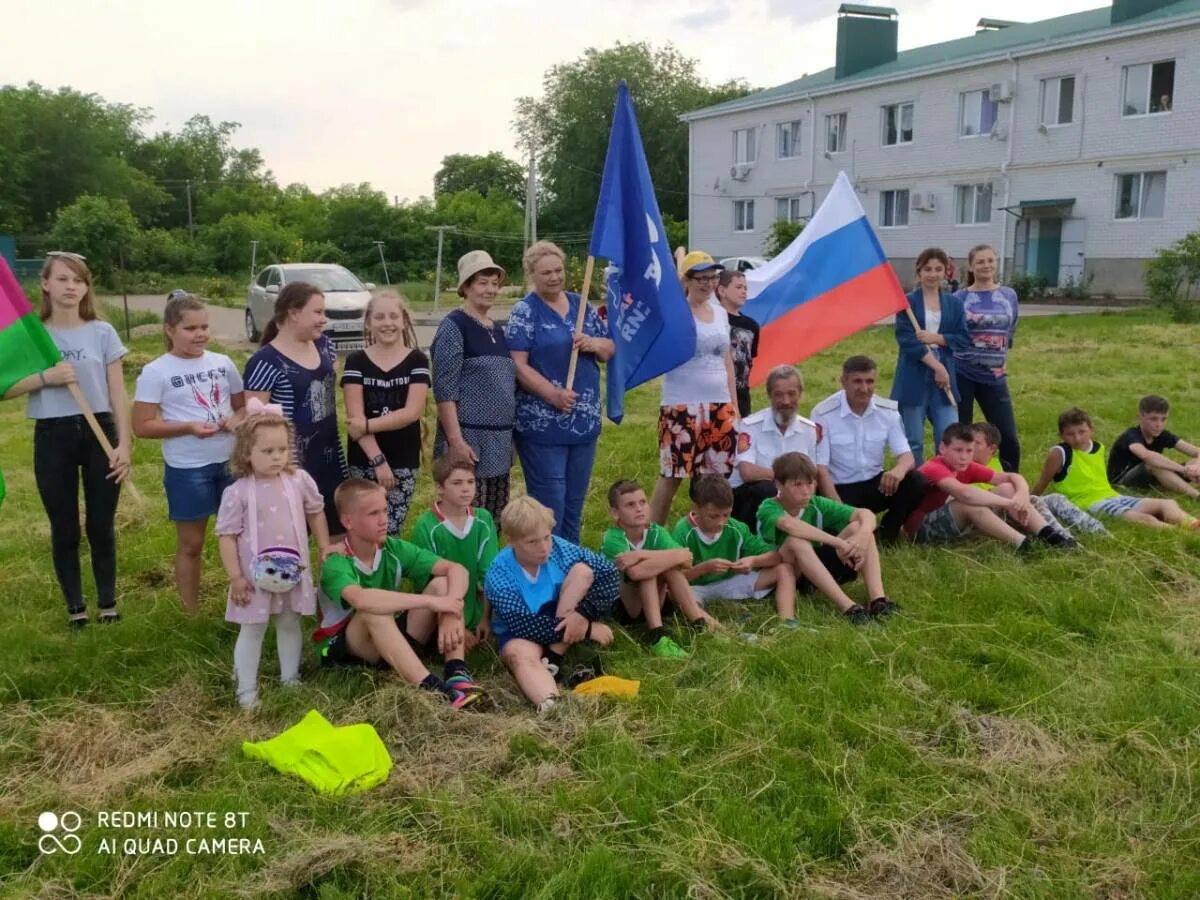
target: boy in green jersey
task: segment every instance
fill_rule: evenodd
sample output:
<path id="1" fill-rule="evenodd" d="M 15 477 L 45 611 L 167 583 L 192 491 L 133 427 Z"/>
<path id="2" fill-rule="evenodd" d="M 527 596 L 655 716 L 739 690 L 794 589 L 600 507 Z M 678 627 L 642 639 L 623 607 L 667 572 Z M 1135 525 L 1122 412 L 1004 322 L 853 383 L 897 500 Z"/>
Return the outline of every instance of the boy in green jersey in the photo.
<path id="1" fill-rule="evenodd" d="M 484 575 L 498 552 L 498 538 L 494 521 L 487 509 L 471 507 L 476 488 L 474 463 L 445 454 L 433 462 L 432 473 L 437 490 L 438 499 L 431 510 L 424 513 L 415 523 L 411 539 L 412 543 L 440 557 L 457 563 L 467 570 L 468 586 L 464 601 L 465 642 L 467 651 L 491 636 L 490 611 L 483 593 Z"/>
<path id="2" fill-rule="evenodd" d="M 346 533 L 343 552 L 330 555 L 321 571 L 321 627 L 313 634 L 323 665 L 359 665 L 389 667 L 411 684 L 443 693 L 455 708 L 465 707 L 483 696 L 464 662 L 463 598 L 469 581 L 462 565 L 439 557 L 410 543 L 388 535 L 387 494 L 378 483 L 350 477 L 335 490 L 333 499 Z M 445 680 L 431 674 L 416 652 L 434 642 L 445 661 Z M 423 588 L 422 594 L 401 590 L 404 581 Z"/>
<path id="3" fill-rule="evenodd" d="M 782 557 L 802 579 L 800 590 L 816 590 L 829 599 L 852 624 L 862 625 L 877 617 L 889 615 L 899 608 L 886 597 L 882 581 L 880 560 L 874 536 L 876 517 L 870 510 L 852 507 L 816 494 L 817 467 L 806 455 L 791 451 L 776 458 L 771 466 L 779 495 L 763 502 L 757 513 L 759 536 L 777 547 Z M 855 602 L 840 587 L 856 579 L 861 574 L 871 599 L 866 608 Z"/>
<path id="4" fill-rule="evenodd" d="M 675 525 L 673 535 L 675 541 L 691 552 L 693 563 L 683 572 L 701 603 L 717 600 L 735 601 L 763 599 L 774 590 L 777 615 L 787 622 L 794 623 L 796 586 L 794 572 L 773 548 L 753 534 L 745 524 L 731 517 L 734 503 L 733 490 L 726 479 L 717 475 L 706 475 L 693 481 L 691 489 L 692 511 Z"/>
<path id="5" fill-rule="evenodd" d="M 717 623 L 700 606 L 683 573 L 683 568 L 691 566 L 692 554 L 679 545 L 665 528 L 651 521 L 648 501 L 641 486 L 631 480 L 619 480 L 611 486 L 608 493 L 609 512 L 614 524 L 602 536 L 601 553 L 614 563 L 623 576 L 620 595 L 621 607 L 628 623 L 644 619 L 648 629 L 646 640 L 655 656 L 685 660 L 689 654 L 668 635 L 663 623 L 662 610 L 668 594 L 690 622 L 699 627 Z"/>
<path id="6" fill-rule="evenodd" d="M 1093 426 L 1087 413 L 1080 408 L 1072 408 L 1059 415 L 1058 426 L 1061 442 L 1051 448 L 1033 491 L 1037 495 L 1051 486 L 1078 506 L 1092 514 L 1117 517 L 1153 527 L 1175 526 L 1194 529 L 1200 522 L 1182 510 L 1176 501 L 1163 498 L 1141 498 L 1119 494 L 1109 483 L 1102 444 L 1094 440 Z"/>

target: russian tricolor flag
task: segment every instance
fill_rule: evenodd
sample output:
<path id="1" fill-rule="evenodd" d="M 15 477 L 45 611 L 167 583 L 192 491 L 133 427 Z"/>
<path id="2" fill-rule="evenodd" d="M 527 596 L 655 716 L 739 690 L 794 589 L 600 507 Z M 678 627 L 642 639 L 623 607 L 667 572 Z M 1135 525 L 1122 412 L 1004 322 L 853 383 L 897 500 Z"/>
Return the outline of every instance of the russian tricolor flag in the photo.
<path id="1" fill-rule="evenodd" d="M 773 366 L 797 363 L 883 318 L 906 308 L 907 298 L 846 175 L 842 171 L 819 209 L 795 241 L 765 266 L 746 272 L 749 300 L 742 312 L 761 324 L 759 350 L 749 379 L 752 386 L 762 383 Z"/>

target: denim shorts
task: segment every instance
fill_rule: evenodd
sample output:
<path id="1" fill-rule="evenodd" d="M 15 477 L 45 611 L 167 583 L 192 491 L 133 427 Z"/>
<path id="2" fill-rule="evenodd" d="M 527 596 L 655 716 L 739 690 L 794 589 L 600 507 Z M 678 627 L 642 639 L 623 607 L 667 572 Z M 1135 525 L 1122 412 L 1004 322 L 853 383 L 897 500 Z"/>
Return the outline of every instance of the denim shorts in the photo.
<path id="1" fill-rule="evenodd" d="M 174 521 L 196 521 L 205 519 L 217 513 L 223 492 L 233 481 L 228 469 L 228 463 L 218 462 L 195 468 L 176 468 L 168 465 L 164 466 L 163 483 L 168 503 L 169 520 Z"/>
<path id="2" fill-rule="evenodd" d="M 1114 517 L 1122 517 L 1126 513 L 1135 509 L 1138 503 L 1145 498 L 1122 495 L 1117 495 L 1095 502 L 1087 510 L 1094 515 L 1106 515 Z"/>

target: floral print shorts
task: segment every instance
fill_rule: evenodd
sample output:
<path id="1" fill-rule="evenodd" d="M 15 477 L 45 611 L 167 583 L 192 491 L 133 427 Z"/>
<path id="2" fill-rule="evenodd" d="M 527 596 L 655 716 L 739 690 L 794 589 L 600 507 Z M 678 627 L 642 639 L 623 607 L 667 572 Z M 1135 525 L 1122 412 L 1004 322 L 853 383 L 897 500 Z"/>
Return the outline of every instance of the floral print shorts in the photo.
<path id="1" fill-rule="evenodd" d="M 681 479 L 699 475 L 715 474 L 727 477 L 732 473 L 736 451 L 737 432 L 735 427 L 736 407 L 732 402 L 660 406 L 659 431 L 660 457 L 660 472 L 664 477 Z"/>

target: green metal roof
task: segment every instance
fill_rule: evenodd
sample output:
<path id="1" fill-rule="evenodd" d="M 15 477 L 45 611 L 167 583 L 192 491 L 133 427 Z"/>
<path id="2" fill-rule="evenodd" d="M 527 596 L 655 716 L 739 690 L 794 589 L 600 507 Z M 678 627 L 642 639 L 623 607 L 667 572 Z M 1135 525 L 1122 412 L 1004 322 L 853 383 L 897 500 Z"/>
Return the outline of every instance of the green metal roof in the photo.
<path id="1" fill-rule="evenodd" d="M 1076 202 L 1075 198 L 1061 198 L 1059 199 L 1049 199 L 1020 201 L 1019 206 L 1022 209 L 1028 209 L 1072 206 Z"/>
<path id="2" fill-rule="evenodd" d="M 1015 24 L 998 30 L 986 30 L 961 39 L 900 51 L 895 60 L 839 79 L 835 79 L 833 67 L 788 83 L 684 114 L 683 119 L 701 118 L 793 99 L 810 92 L 828 90 L 872 79 L 914 75 L 926 69 L 1043 47 L 1048 49 L 1059 43 L 1088 36 L 1102 37 L 1105 31 L 1124 31 L 1168 19 L 1200 15 L 1200 0 L 1179 0 L 1153 11 L 1115 25 L 1111 24 L 1111 6 L 1035 22 Z"/>
<path id="3" fill-rule="evenodd" d="M 846 14 L 870 16 L 885 17 L 894 17 L 898 15 L 898 11 L 895 8 L 848 3 L 843 3 L 838 10 L 838 14 Z"/>

